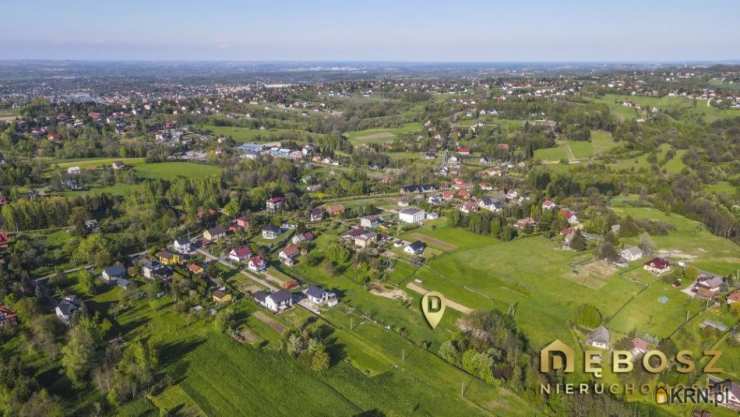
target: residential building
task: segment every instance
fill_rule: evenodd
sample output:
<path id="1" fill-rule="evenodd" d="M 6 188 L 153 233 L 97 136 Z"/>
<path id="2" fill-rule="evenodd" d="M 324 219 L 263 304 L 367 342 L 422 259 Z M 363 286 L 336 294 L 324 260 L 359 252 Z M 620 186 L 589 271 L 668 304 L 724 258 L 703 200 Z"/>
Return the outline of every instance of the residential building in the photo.
<path id="1" fill-rule="evenodd" d="M 670 264 L 668 261 L 662 258 L 657 257 L 652 259 L 644 264 L 644 269 L 656 275 L 660 275 L 667 272 L 671 270 Z"/>
<path id="2" fill-rule="evenodd" d="M 252 252 L 250 248 L 246 246 L 242 246 L 237 248 L 231 249 L 228 255 L 228 259 L 235 262 L 241 262 L 248 261 L 252 254 Z"/>
<path id="3" fill-rule="evenodd" d="M 620 256 L 625 260 L 629 262 L 636 261 L 643 257 L 643 251 L 639 247 L 635 246 L 631 246 L 626 248 L 625 248 L 620 251 Z"/>
<path id="4" fill-rule="evenodd" d="M 335 306 L 338 302 L 336 294 L 332 292 L 326 291 L 322 288 L 318 286 L 311 285 L 304 293 L 310 302 L 319 305 L 325 305 L 329 307 Z"/>
<path id="5" fill-rule="evenodd" d="M 267 262 L 260 256 L 254 256 L 252 257 L 251 257 L 248 263 L 248 269 L 253 272 L 261 272 L 267 269 Z"/>
<path id="6" fill-rule="evenodd" d="M 285 265 L 290 266 L 294 265 L 296 260 L 300 254 L 300 248 L 295 244 L 292 243 L 285 246 L 279 253 L 279 258 Z"/>
<path id="7" fill-rule="evenodd" d="M 609 347 L 610 335 L 608 330 L 604 326 L 600 326 L 589 334 L 586 341 L 586 344 L 595 347 L 603 349 L 608 349 Z"/>
<path id="8" fill-rule="evenodd" d="M 279 290 L 272 293 L 268 293 L 264 291 L 259 291 L 254 294 L 254 298 L 256 302 L 272 311 L 272 312 L 277 313 L 292 307 L 293 301 L 292 293 L 286 290 Z"/>
<path id="9" fill-rule="evenodd" d="M 77 296 L 71 295 L 65 297 L 59 302 L 55 308 L 55 313 L 58 318 L 64 323 L 69 325 L 76 314 L 77 314 L 81 307 L 81 303 Z"/>
<path id="10" fill-rule="evenodd" d="M 185 238 L 178 238 L 176 239 L 175 239 L 172 246 L 175 251 L 181 254 L 188 254 L 190 253 L 192 249 L 191 244 L 189 240 Z"/>
<path id="11" fill-rule="evenodd" d="M 209 229 L 203 232 L 203 238 L 208 241 L 212 242 L 217 241 L 226 237 L 226 231 L 223 227 L 219 226 L 214 227 Z"/>
<path id="12" fill-rule="evenodd" d="M 7 327 L 11 327 L 17 325 L 17 317 L 16 313 L 4 305 L 0 304 L 0 328 Z"/>
<path id="13" fill-rule="evenodd" d="M 263 226 L 261 233 L 262 238 L 270 240 L 276 239 L 281 232 L 282 231 L 278 228 L 272 225 L 268 225 L 264 227 Z"/>
<path id="14" fill-rule="evenodd" d="M 425 247 L 426 246 L 424 242 L 418 240 L 405 246 L 404 251 L 405 252 L 412 255 L 421 255 L 424 253 Z"/>
<path id="15" fill-rule="evenodd" d="M 426 214 L 424 210 L 417 208 L 411 207 L 410 207 L 399 210 L 399 220 L 404 223 L 413 224 L 421 224 L 425 220 Z"/>

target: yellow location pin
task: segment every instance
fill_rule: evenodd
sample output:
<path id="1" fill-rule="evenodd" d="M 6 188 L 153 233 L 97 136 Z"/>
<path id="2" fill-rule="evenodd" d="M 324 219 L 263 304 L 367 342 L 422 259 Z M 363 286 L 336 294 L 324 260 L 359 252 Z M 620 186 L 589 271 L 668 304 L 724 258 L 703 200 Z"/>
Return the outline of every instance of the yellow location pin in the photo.
<path id="1" fill-rule="evenodd" d="M 445 298 L 441 293 L 435 292 L 429 292 L 423 295 L 421 302 L 423 314 L 431 327 L 436 328 L 443 316 L 446 307 L 445 304 Z"/>

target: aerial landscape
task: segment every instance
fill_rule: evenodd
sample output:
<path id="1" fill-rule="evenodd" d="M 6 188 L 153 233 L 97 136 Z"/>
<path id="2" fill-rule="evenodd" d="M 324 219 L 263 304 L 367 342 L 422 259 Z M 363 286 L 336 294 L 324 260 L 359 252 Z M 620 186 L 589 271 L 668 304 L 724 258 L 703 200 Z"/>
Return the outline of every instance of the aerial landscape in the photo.
<path id="1" fill-rule="evenodd" d="M 567 21 L 594 16 L 596 6 L 583 3 L 566 10 L 542 0 L 531 6 L 463 1 L 478 12 L 433 2 L 423 11 L 411 2 L 384 3 L 382 9 L 329 2 L 312 8 L 297 2 L 242 6 L 228 0 L 211 5 L 147 4 L 137 0 L 120 8 L 75 0 L 66 11 L 36 13 L 28 4 L 11 0 L 0 53 L 0 409 L 1 416 L 267 416 L 728 417 L 740 414 L 740 59 L 740 17 L 730 1 L 711 1 L 671 17 L 692 20 L 692 39 L 683 46 L 682 29 L 648 26 L 668 6 L 637 5 L 645 21 L 607 7 L 613 22 L 601 28 L 548 24 L 547 11 Z M 625 42 L 648 40 L 628 51 L 608 33 L 625 21 L 635 25 Z M 541 24 L 543 45 L 514 40 L 525 24 Z M 487 30 L 486 19 L 503 12 L 532 15 Z M 593 29 L 598 51 L 573 37 Z M 171 29 L 166 21 L 201 23 L 200 27 Z M 22 34 L 20 21 L 37 18 L 38 27 Z M 265 28 L 283 19 L 287 26 L 278 34 Z M 376 19 L 377 29 L 356 21 L 360 16 Z M 450 22 L 449 33 L 439 34 L 434 23 Z M 398 26 L 400 15 L 409 17 L 409 32 Z M 90 19 L 92 12 L 109 19 L 108 25 Z M 227 25 L 240 19 L 251 24 L 242 29 Z M 324 25 L 310 32 L 308 21 Z"/>

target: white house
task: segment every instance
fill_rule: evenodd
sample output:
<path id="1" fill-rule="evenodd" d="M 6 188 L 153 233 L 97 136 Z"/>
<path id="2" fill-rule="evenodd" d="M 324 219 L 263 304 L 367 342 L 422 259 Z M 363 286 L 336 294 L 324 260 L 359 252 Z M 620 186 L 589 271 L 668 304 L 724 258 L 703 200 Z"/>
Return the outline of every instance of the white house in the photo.
<path id="1" fill-rule="evenodd" d="M 191 251 L 191 245 L 190 241 L 184 238 L 179 238 L 175 239 L 172 246 L 175 251 L 181 254 L 189 254 Z"/>
<path id="2" fill-rule="evenodd" d="M 320 287 L 311 285 L 305 292 L 305 294 L 310 301 L 315 304 L 322 305 L 326 305 L 329 307 L 333 307 L 339 302 L 335 293 L 326 291 Z"/>
<path id="3" fill-rule="evenodd" d="M 490 197 L 484 197 L 479 200 L 479 207 L 490 211 L 496 213 L 502 210 L 504 204 L 500 200 Z"/>
<path id="4" fill-rule="evenodd" d="M 424 210 L 417 208 L 409 207 L 399 211 L 399 221 L 410 224 L 421 224 L 425 220 L 426 214 Z"/>
<path id="5" fill-rule="evenodd" d="M 375 215 L 372 215 L 368 216 L 364 216 L 360 218 L 360 225 L 365 228 L 375 228 L 379 226 L 381 222 L 379 216 Z"/>
<path id="6" fill-rule="evenodd" d="M 249 259 L 252 253 L 249 247 L 244 246 L 235 248 L 230 251 L 228 255 L 228 259 L 235 262 L 241 262 Z"/>
<path id="7" fill-rule="evenodd" d="M 405 245 L 404 251 L 409 254 L 414 255 L 422 255 L 424 251 L 425 247 L 424 243 L 418 240 L 410 244 L 406 246 Z"/>
<path id="8" fill-rule="evenodd" d="M 293 305 L 292 295 L 289 291 L 283 290 L 279 290 L 269 294 L 263 291 L 259 291 L 254 294 L 254 298 L 256 302 L 262 305 L 275 313 L 288 309 Z"/>
<path id="9" fill-rule="evenodd" d="M 603 349 L 608 349 L 609 345 L 610 337 L 609 332 L 604 326 L 600 326 L 588 335 L 586 343 L 591 346 Z"/>
<path id="10" fill-rule="evenodd" d="M 65 324 L 69 324 L 73 317 L 79 310 L 82 307 L 79 300 L 76 296 L 72 295 L 64 298 L 58 304 L 55 309 L 56 316 Z"/>
<path id="11" fill-rule="evenodd" d="M 248 269 L 253 272 L 259 272 L 263 271 L 267 268 L 267 264 L 266 262 L 262 257 L 258 256 L 254 256 L 249 260 L 248 265 Z"/>
<path id="12" fill-rule="evenodd" d="M 281 231 L 280 229 L 274 226 L 270 225 L 268 225 L 262 229 L 261 234 L 264 239 L 272 240 L 277 238 Z"/>
<path id="13" fill-rule="evenodd" d="M 81 174 L 81 168 L 78 166 L 72 166 L 74 167 L 69 167 L 67 170 L 67 174 L 72 175 L 77 175 Z"/>
<path id="14" fill-rule="evenodd" d="M 620 251 L 620 256 L 626 260 L 630 262 L 638 260 L 643 257 L 643 251 L 639 247 L 634 246 L 628 247 Z"/>

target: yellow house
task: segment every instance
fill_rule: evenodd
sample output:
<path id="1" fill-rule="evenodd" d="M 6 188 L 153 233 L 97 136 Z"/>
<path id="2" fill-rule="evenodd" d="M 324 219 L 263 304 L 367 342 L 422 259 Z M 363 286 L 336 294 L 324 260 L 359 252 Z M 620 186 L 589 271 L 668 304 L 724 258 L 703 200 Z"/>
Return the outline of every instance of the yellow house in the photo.
<path id="1" fill-rule="evenodd" d="M 158 257 L 160 262 L 164 265 L 177 265 L 181 263 L 181 258 L 179 254 L 172 253 L 168 251 L 164 250 L 158 253 Z"/>
<path id="2" fill-rule="evenodd" d="M 229 303 L 232 301 L 232 295 L 223 290 L 217 290 L 213 292 L 212 297 L 213 301 L 220 304 L 224 304 Z"/>

